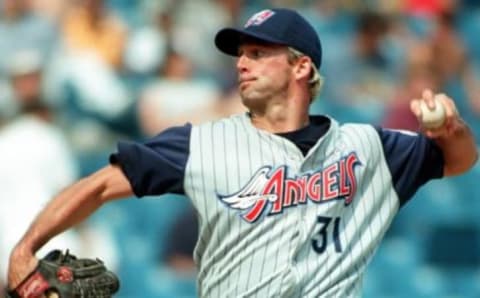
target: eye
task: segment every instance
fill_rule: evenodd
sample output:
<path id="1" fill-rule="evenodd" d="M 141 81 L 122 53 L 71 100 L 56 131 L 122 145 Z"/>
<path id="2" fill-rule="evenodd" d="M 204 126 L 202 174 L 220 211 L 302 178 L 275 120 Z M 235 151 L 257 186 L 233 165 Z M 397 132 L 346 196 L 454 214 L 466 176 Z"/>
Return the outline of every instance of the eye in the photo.
<path id="1" fill-rule="evenodd" d="M 262 49 L 253 49 L 251 52 L 251 56 L 254 58 L 260 58 L 265 56 L 266 55 L 266 51 Z"/>

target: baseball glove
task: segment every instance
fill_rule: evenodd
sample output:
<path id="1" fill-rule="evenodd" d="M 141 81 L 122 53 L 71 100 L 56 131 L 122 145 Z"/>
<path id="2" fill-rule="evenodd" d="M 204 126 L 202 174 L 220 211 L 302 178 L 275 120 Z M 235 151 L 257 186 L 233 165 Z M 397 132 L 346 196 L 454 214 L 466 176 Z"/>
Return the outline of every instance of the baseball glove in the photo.
<path id="1" fill-rule="evenodd" d="M 64 255 L 61 250 L 53 250 L 40 260 L 35 270 L 12 291 L 8 295 L 14 298 L 35 298 L 44 296 L 48 297 L 71 298 L 108 298 L 118 291 L 119 287 L 119 281 L 115 274 L 108 270 L 100 259 L 78 259 L 76 256 L 69 254 L 68 249 Z"/>

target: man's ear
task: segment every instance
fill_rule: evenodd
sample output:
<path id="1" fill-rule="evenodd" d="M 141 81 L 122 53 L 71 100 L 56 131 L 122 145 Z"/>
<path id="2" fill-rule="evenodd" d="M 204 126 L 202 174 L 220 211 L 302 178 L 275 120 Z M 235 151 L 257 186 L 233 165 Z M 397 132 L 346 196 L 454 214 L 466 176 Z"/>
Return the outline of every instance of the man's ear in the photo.
<path id="1" fill-rule="evenodd" d="M 295 63 L 294 72 L 294 74 L 297 80 L 300 80 L 305 79 L 309 80 L 310 78 L 312 67 L 312 63 L 311 59 L 307 56 L 300 56 Z"/>

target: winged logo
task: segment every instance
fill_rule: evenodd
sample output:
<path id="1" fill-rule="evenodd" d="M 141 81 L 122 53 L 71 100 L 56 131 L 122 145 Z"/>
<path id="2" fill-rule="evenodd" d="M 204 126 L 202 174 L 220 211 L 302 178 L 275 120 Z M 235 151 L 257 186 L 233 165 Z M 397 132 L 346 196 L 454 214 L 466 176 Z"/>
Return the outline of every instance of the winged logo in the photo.
<path id="1" fill-rule="evenodd" d="M 350 205 L 354 199 L 357 187 L 357 179 L 355 171 L 356 166 L 362 165 L 356 153 L 352 152 L 325 167 L 302 173 L 289 177 L 286 164 L 274 169 L 270 166 L 264 166 L 255 172 L 252 178 L 237 192 L 224 195 L 216 193 L 218 199 L 228 207 L 240 211 L 240 217 L 249 223 L 254 223 L 265 215 L 270 216 L 281 214 L 285 208 L 306 204 L 311 202 L 316 204 L 343 200 L 346 207 Z"/>
<path id="2" fill-rule="evenodd" d="M 259 169 L 255 174 L 243 188 L 238 192 L 233 194 L 227 195 L 218 195 L 219 199 L 229 206 L 231 208 L 241 210 L 246 210 L 254 206 L 258 201 L 263 200 L 271 202 L 275 202 L 278 197 L 276 194 L 265 194 L 263 193 L 265 186 L 269 180 L 267 174 L 270 170 L 270 166 L 266 166 Z"/>

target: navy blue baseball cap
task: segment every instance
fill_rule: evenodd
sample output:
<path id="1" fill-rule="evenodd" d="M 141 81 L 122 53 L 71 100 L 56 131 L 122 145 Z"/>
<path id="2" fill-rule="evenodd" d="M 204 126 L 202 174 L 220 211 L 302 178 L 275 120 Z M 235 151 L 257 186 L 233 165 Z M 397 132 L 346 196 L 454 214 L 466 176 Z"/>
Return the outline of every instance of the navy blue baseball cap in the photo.
<path id="1" fill-rule="evenodd" d="M 279 8 L 267 9 L 254 14 L 246 23 L 242 29 L 236 28 L 225 28 L 220 30 L 215 37 L 215 44 L 219 50 L 229 55 L 238 56 L 238 49 L 242 41 L 242 37 L 247 37 L 270 43 L 278 44 L 288 46 L 303 53 L 311 58 L 315 66 L 319 69 L 321 64 L 322 50 L 320 40 L 314 28 L 297 12 L 291 9 Z"/>

